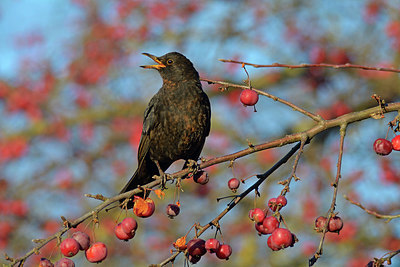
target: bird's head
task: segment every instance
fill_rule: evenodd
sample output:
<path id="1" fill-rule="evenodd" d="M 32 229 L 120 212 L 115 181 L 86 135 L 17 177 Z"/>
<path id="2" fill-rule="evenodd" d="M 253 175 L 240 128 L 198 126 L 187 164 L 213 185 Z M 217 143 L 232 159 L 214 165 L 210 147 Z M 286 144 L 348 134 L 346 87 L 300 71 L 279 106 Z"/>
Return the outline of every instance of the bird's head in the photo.
<path id="1" fill-rule="evenodd" d="M 163 80 L 169 80 L 167 81 L 177 82 L 185 80 L 194 80 L 192 79 L 199 80 L 199 75 L 192 63 L 192 62 L 183 55 L 177 52 L 171 52 L 159 57 L 155 56 L 148 53 L 142 53 L 154 60 L 158 64 L 141 66 L 141 67 L 146 68 L 150 68 L 158 70 Z"/>

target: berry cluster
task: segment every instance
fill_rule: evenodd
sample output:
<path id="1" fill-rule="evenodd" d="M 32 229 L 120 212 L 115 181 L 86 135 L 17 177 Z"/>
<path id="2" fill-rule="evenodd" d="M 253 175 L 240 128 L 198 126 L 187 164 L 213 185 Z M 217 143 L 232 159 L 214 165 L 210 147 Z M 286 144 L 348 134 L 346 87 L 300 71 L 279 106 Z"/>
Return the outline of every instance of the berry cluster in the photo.
<path id="1" fill-rule="evenodd" d="M 60 245 L 61 253 L 66 257 L 73 257 L 81 250 L 85 251 L 85 255 L 87 260 L 92 263 L 98 263 L 104 260 L 107 256 L 107 248 L 105 244 L 101 242 L 96 242 L 90 245 L 90 238 L 86 233 L 80 232 L 75 232 L 71 237 L 63 240 Z M 136 231 L 138 227 L 137 221 L 131 217 L 127 217 L 115 226 L 114 231 L 115 236 L 120 240 L 127 241 L 135 236 Z M 144 199 L 135 195 L 134 200 L 133 212 L 136 216 L 144 218 L 150 217 L 154 213 L 155 209 L 154 201 L 150 198 Z M 68 258 L 63 258 L 61 259 L 53 265 L 48 259 L 42 258 L 38 267 L 43 267 L 62 266 L 71 267 L 75 266 L 74 262 Z M 176 215 L 180 212 L 178 211 L 176 211 Z"/>
<path id="2" fill-rule="evenodd" d="M 211 254 L 215 253 L 219 259 L 224 259 L 228 260 L 230 255 L 232 254 L 232 249 L 230 245 L 226 244 L 221 244 L 216 238 L 211 238 L 206 241 L 200 238 L 196 238 L 189 241 L 186 246 L 188 258 L 189 261 L 193 264 L 197 263 L 201 258 L 204 255 L 208 252 Z"/>
<path id="3" fill-rule="evenodd" d="M 76 255 L 80 251 L 85 251 L 85 255 L 87 260 L 92 263 L 98 263 L 104 260 L 107 256 L 107 249 L 104 243 L 100 242 L 97 242 L 90 245 L 90 237 L 86 233 L 82 232 L 74 232 L 71 237 L 63 240 L 60 245 L 60 250 L 62 254 L 66 257 L 72 257 Z M 53 265 L 50 260 L 43 258 L 39 262 L 39 267 L 74 267 L 75 263 L 71 259 L 67 258 L 63 258 L 58 261 Z"/>
<path id="4" fill-rule="evenodd" d="M 328 232 L 339 233 L 340 231 L 343 227 L 343 223 L 342 219 L 338 216 L 335 216 L 331 217 L 328 224 L 327 225 L 327 230 Z M 325 225 L 327 222 L 327 217 L 321 216 L 319 216 L 315 221 L 315 230 L 318 232 L 323 232 Z"/>
<path id="5" fill-rule="evenodd" d="M 131 217 L 126 217 L 119 223 L 115 226 L 114 231 L 115 236 L 120 240 L 127 241 L 131 239 L 135 236 L 138 225 L 137 221 Z M 134 199 L 133 212 L 137 217 L 145 218 L 149 217 L 154 214 L 155 209 L 155 205 L 154 201 L 150 198 L 143 199 L 143 198 L 134 195 Z"/>
<path id="6" fill-rule="evenodd" d="M 389 140 L 381 138 L 376 139 L 373 145 L 374 151 L 379 155 L 385 156 L 390 154 L 392 151 L 393 150 L 400 151 L 400 135 L 398 135 L 394 137 L 391 142 Z"/>
<path id="7" fill-rule="evenodd" d="M 122 222 L 117 224 L 114 230 L 114 232 L 116 236 L 118 239 L 126 241 L 133 238 L 135 235 L 138 225 L 135 219 L 130 217 L 128 217 L 124 219 L 123 218 Z"/>
<path id="8" fill-rule="evenodd" d="M 267 244 L 270 249 L 274 251 L 280 250 L 288 247 L 293 246 L 296 241 L 296 237 L 289 230 L 284 228 L 280 228 L 280 221 L 276 217 L 272 216 L 267 216 L 267 212 L 259 208 L 256 208 L 249 211 L 249 218 L 255 222 L 255 228 L 260 236 L 263 235 L 270 235 L 267 240 Z M 287 204 L 287 199 L 281 195 L 276 198 L 271 198 L 268 202 L 268 206 L 270 210 L 274 212 L 278 211 Z"/>

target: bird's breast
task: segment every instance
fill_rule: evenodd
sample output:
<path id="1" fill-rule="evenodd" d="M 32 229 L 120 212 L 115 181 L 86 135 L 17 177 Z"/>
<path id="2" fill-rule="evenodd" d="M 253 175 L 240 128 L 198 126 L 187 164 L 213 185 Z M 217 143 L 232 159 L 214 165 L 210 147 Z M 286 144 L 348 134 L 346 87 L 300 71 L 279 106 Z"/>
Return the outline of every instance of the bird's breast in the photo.
<path id="1" fill-rule="evenodd" d="M 180 92 L 169 92 L 166 96 L 159 98 L 163 100 L 162 106 L 158 109 L 157 115 L 159 123 L 158 127 L 153 131 L 151 139 L 157 142 L 152 146 L 156 148 L 158 155 L 152 155 L 153 159 L 167 157 L 172 161 L 190 158 L 192 154 L 196 154 L 203 146 L 205 138 L 208 134 L 210 121 L 209 113 L 210 111 L 209 102 L 205 95 L 202 91 L 194 90 L 180 90 Z"/>

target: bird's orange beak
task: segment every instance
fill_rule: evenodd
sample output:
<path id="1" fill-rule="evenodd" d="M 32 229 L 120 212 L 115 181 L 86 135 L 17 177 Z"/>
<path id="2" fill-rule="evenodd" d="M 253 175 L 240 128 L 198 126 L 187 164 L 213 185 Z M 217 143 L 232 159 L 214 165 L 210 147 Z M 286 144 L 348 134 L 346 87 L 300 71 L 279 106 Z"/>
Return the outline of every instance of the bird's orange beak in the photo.
<path id="1" fill-rule="evenodd" d="M 155 56 L 148 53 L 141 53 L 144 55 L 149 57 L 154 60 L 154 61 L 159 64 L 151 65 L 147 65 L 141 66 L 139 67 L 146 68 L 150 68 L 157 69 L 157 70 L 161 68 L 165 68 L 166 66 Z"/>

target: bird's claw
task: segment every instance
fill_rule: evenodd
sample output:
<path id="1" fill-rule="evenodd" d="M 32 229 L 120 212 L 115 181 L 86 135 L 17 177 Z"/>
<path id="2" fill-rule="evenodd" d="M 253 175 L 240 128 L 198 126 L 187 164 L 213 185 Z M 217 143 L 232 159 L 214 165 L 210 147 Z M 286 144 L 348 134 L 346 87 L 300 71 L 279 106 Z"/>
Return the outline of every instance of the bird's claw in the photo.
<path id="1" fill-rule="evenodd" d="M 169 174 L 164 173 L 160 176 L 161 180 L 161 188 L 162 190 L 167 189 L 166 184 L 169 179 L 173 179 L 172 178 Z"/>
<path id="2" fill-rule="evenodd" d="M 184 167 L 188 167 L 190 170 L 190 171 L 192 174 L 193 175 L 199 171 L 200 169 L 200 164 L 197 163 L 197 161 L 190 159 L 189 158 L 186 162 L 186 166 Z"/>
<path id="3" fill-rule="evenodd" d="M 155 175 L 154 174 L 153 179 L 157 180 L 161 180 L 161 188 L 162 190 L 167 189 L 166 184 L 169 179 L 172 179 L 170 175 L 165 173 L 163 173 L 159 175 Z"/>

